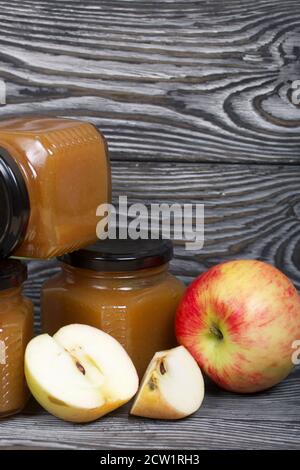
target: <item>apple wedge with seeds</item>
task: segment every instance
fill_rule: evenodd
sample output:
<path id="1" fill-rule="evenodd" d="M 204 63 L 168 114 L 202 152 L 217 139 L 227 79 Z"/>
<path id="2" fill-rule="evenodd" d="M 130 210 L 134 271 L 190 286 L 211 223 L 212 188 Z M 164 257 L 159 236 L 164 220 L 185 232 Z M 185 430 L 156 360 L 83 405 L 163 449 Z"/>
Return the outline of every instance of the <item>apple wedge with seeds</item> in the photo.
<path id="1" fill-rule="evenodd" d="M 204 380 L 200 369 L 193 357 L 183 346 L 180 346 L 169 350 L 156 353 L 149 365 L 144 376 L 137 396 L 131 410 L 131 414 L 137 416 L 158 419 L 167 419 L 171 420 L 180 419 L 188 416 L 198 410 L 202 403 L 204 396 Z"/>

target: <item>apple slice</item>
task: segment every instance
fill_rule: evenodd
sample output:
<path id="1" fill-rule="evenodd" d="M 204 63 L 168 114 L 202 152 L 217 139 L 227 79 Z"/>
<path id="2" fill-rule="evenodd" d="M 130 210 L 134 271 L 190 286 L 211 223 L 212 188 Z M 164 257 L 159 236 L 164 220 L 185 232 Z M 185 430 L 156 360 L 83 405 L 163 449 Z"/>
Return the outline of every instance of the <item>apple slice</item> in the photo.
<path id="1" fill-rule="evenodd" d="M 202 374 L 200 369 L 193 357 L 183 346 L 180 346 L 169 350 L 160 352 L 155 354 L 146 371 L 142 381 L 141 386 L 130 413 L 137 416 L 158 419 L 181 419 L 193 413 L 200 407 L 204 397 L 204 383 Z"/>
<path id="2" fill-rule="evenodd" d="M 48 412 L 64 420 L 74 422 L 87 422 L 95 420 L 126 403 L 134 396 L 138 388 L 138 378 L 136 370 L 126 351 L 114 338 L 100 330 L 86 325 L 76 324 L 63 327 L 52 337 L 46 334 L 41 335 L 31 340 L 26 349 L 25 356 L 25 373 L 28 385 L 34 397 Z"/>

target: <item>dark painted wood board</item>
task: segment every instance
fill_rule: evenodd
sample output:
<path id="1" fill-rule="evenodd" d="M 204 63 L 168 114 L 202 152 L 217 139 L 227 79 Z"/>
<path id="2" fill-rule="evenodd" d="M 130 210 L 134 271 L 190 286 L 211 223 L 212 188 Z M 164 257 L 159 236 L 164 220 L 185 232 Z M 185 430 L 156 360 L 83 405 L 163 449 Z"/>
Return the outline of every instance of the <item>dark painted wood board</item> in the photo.
<path id="1" fill-rule="evenodd" d="M 202 406 L 196 414 L 184 420 L 176 422 L 167 422 L 141 419 L 128 416 L 129 404 L 96 422 L 85 425 L 76 425 L 60 421 L 43 411 L 34 403 L 30 404 L 22 415 L 12 417 L 0 423 L 1 445 L 7 447 L 20 446 L 33 448 L 88 449 L 192 449 L 258 449 L 263 448 L 274 449 L 299 449 L 300 421 L 300 408 L 299 389 L 300 371 L 298 370 L 287 380 L 272 390 L 253 396 L 238 396 L 222 391 L 211 384 L 207 384 L 207 392 Z"/>
<path id="2" fill-rule="evenodd" d="M 66 1 L 0 0 L 0 76 L 7 84 L 7 105 L 0 107 L 0 118 L 31 114 L 70 116 L 92 121 L 102 129 L 108 139 L 113 166 L 114 201 L 120 195 L 127 195 L 130 202 L 205 203 L 205 244 L 202 250 L 187 253 L 181 242 L 177 243 L 171 270 L 187 282 L 214 263 L 233 258 L 258 258 L 272 263 L 282 269 L 300 289 L 300 157 L 300 106 L 292 102 L 292 82 L 300 78 L 300 5 L 298 0 L 169 1 Z M 253 396 L 242 396 L 225 393 L 209 383 L 203 406 L 196 415 L 184 421 L 171 423 L 128 418 L 128 405 L 93 424 L 79 426 L 61 422 L 31 403 L 22 414 L 0 422 L 0 447 L 61 448 L 171 448 L 300 448 L 299 369 L 274 390 Z M 39 299 L 42 282 L 58 270 L 56 261 L 29 263 L 30 277 L 25 290 L 35 305 L 37 332 L 39 328 Z"/>
<path id="3" fill-rule="evenodd" d="M 147 1 L 69 1 L 0 0 L 0 77 L 7 82 L 7 106 L 0 109 L 2 117 L 34 113 L 80 117 L 91 120 L 101 128 L 109 140 L 112 158 L 131 160 L 287 163 L 299 161 L 300 135 L 300 107 L 292 98 L 292 83 L 300 77 L 300 5 L 298 0 L 273 0 Z"/>
<path id="4" fill-rule="evenodd" d="M 128 194 L 128 201 L 162 202 L 191 201 L 205 203 L 206 222 L 205 227 L 206 236 L 204 248 L 197 253 L 185 251 L 181 245 L 176 245 L 176 256 L 172 266 L 172 271 L 188 281 L 214 263 L 237 257 L 255 257 L 271 262 L 286 272 L 298 286 L 300 281 L 299 270 L 298 246 L 299 240 L 300 168 L 295 166 L 239 165 L 177 164 L 125 163 L 113 162 L 114 199 L 123 194 Z M 0 423 L 1 446 L 23 446 L 49 448 L 160 448 L 300 448 L 300 403 L 298 391 L 300 380 L 299 369 L 283 383 L 271 391 L 253 396 L 242 396 L 226 393 L 209 384 L 203 406 L 195 416 L 181 422 L 174 423 L 142 420 L 128 417 L 128 406 L 93 424 L 82 426 L 76 426 L 61 422 L 48 415 L 35 405 L 29 406 L 23 414 Z M 30 277 L 25 291 L 34 301 L 36 308 L 36 327 L 39 328 L 39 297 L 42 282 L 58 270 L 56 261 L 30 263 Z"/>
<path id="5" fill-rule="evenodd" d="M 118 196 L 127 195 L 129 204 L 137 202 L 149 203 L 204 203 L 205 211 L 205 238 L 204 247 L 197 251 L 187 251 L 183 242 L 175 241 L 175 258 L 171 264 L 173 273 L 181 277 L 186 283 L 211 266 L 222 261 L 237 258 L 254 258 L 272 263 L 287 274 L 300 291 L 300 166 L 242 165 L 184 164 L 155 163 L 113 162 L 112 169 L 114 202 L 118 203 Z M 30 274 L 26 291 L 34 301 L 38 312 L 41 283 L 55 273 L 58 268 L 56 261 L 43 262 L 35 261 L 30 263 Z"/>

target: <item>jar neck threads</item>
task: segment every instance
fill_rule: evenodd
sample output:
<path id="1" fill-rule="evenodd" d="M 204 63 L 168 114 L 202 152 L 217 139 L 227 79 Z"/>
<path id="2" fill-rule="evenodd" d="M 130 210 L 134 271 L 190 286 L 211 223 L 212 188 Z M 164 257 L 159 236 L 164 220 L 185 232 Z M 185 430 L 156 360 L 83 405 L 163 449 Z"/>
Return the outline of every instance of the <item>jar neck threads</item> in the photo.
<path id="1" fill-rule="evenodd" d="M 14 160 L 5 149 L 0 148 L 0 211 L 1 215 L 0 226 L 0 257 L 5 258 L 13 251 L 24 238 L 29 218 L 30 207 L 29 196 L 27 190 L 26 184 L 20 169 Z"/>
<path id="2" fill-rule="evenodd" d="M 169 263 L 167 263 L 157 267 L 133 271 L 115 272 L 105 272 L 85 269 L 74 267 L 64 263 L 61 263 L 61 267 L 66 275 L 67 279 L 70 283 L 76 282 L 78 280 L 85 280 L 88 282 L 97 281 L 97 286 L 102 280 L 103 285 L 108 285 L 112 284 L 116 287 L 126 285 L 130 282 L 130 285 L 141 286 L 151 285 L 157 283 L 168 274 Z"/>

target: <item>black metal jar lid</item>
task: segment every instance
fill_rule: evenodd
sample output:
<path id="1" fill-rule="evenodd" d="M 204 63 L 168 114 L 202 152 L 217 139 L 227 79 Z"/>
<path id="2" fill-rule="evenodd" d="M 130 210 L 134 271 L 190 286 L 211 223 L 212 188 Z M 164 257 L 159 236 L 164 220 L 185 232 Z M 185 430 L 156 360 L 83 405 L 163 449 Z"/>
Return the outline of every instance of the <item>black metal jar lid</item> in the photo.
<path id="1" fill-rule="evenodd" d="M 156 267 L 160 266 L 170 261 L 173 256 L 173 246 L 171 240 L 132 240 L 128 239 L 124 240 L 111 240 L 107 239 L 85 248 L 62 256 L 57 258 L 62 262 L 75 267 L 104 272 L 117 272 L 132 271 Z"/>
<path id="2" fill-rule="evenodd" d="M 27 266 L 19 260 L 11 259 L 7 259 L 5 260 L 0 260 L 0 291 L 12 288 L 19 287 L 27 278 Z"/>
<path id="3" fill-rule="evenodd" d="M 14 160 L 5 149 L 0 148 L 0 258 L 4 258 L 8 256 L 22 240 L 25 234 L 26 229 L 29 217 L 29 208 L 30 210 L 29 198 L 25 182 L 21 172 L 18 166 Z"/>

